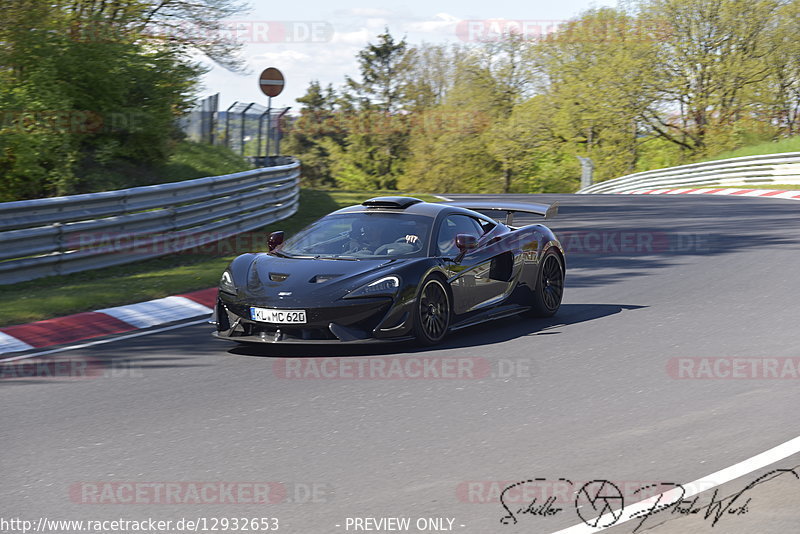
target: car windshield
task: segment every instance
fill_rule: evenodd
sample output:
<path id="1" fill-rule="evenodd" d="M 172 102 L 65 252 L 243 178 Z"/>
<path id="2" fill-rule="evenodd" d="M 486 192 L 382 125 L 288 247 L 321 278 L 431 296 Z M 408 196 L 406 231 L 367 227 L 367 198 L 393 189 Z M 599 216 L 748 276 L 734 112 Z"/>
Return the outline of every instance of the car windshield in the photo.
<path id="1" fill-rule="evenodd" d="M 286 241 L 278 251 L 282 254 L 293 256 L 305 256 L 350 259 L 416 257 L 425 255 L 433 218 L 429 217 L 387 212 L 367 213 L 360 212 L 328 215 Z"/>

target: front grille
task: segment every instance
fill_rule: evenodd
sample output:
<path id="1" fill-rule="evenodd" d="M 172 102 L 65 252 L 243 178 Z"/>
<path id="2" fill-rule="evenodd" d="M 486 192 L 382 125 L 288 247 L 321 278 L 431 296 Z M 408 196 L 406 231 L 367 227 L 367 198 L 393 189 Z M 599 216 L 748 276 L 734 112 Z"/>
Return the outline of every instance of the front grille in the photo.
<path id="1" fill-rule="evenodd" d="M 282 340 L 290 339 L 303 340 L 333 340 L 337 338 L 332 334 L 328 328 L 301 328 L 294 326 L 284 326 L 266 325 L 251 323 L 244 323 L 243 326 L 245 331 L 245 335 L 251 335 L 260 336 L 263 334 L 270 339 L 274 338 L 279 330 Z"/>

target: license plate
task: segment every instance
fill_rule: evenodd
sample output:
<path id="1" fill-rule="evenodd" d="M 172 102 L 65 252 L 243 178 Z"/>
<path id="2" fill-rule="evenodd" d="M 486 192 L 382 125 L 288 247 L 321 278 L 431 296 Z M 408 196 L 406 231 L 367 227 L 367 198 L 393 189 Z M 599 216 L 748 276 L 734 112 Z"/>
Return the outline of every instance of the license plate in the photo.
<path id="1" fill-rule="evenodd" d="M 251 319 L 255 321 L 279 324 L 302 324 L 306 323 L 306 310 L 282 310 L 252 307 L 250 309 Z"/>

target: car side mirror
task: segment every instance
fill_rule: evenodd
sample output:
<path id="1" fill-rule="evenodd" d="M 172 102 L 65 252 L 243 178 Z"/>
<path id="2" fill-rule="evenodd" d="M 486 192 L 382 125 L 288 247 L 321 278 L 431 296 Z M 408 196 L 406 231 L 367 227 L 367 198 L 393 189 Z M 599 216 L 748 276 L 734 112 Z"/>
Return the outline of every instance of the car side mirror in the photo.
<path id="1" fill-rule="evenodd" d="M 284 235 L 285 235 L 283 231 L 272 232 L 269 236 L 268 241 L 268 245 L 269 251 L 272 251 L 279 246 L 284 242 Z"/>
<path id="2" fill-rule="evenodd" d="M 477 247 L 477 239 L 475 236 L 468 234 L 458 234 L 455 239 L 456 246 L 461 252 L 473 249 Z"/>
<path id="3" fill-rule="evenodd" d="M 455 261 L 460 262 L 469 250 L 474 250 L 477 246 L 477 239 L 475 236 L 468 234 L 458 234 L 455 239 L 455 243 L 460 252 Z"/>

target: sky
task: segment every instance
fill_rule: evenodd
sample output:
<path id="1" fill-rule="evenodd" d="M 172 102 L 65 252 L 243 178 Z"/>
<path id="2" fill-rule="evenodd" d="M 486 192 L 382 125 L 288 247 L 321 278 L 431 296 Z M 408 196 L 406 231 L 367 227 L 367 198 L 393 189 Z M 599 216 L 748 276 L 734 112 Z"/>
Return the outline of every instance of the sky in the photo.
<path id="1" fill-rule="evenodd" d="M 380 0 L 370 3 L 360 0 L 281 0 L 277 1 L 251 0 L 251 11 L 227 20 L 226 25 L 244 44 L 241 54 L 247 64 L 244 73 L 231 72 L 206 60 L 212 70 L 203 77 L 202 97 L 220 92 L 220 109 L 224 110 L 235 101 L 267 104 L 267 98 L 258 87 L 258 75 L 267 67 L 279 68 L 286 80 L 283 92 L 272 100 L 273 107 L 291 106 L 293 112 L 297 112 L 301 106 L 294 100 L 303 95 L 312 80 L 317 80 L 324 86 L 330 83 L 336 88 L 344 83 L 346 74 L 358 79 L 357 53 L 387 28 L 397 39 L 405 37 L 410 44 L 471 43 L 513 28 L 530 37 L 556 31 L 559 24 L 590 8 L 617 5 L 617 0 L 564 0 L 545 2 L 538 0 L 521 1 L 497 0 L 486 1 L 468 0 L 407 0 L 404 5 Z"/>

